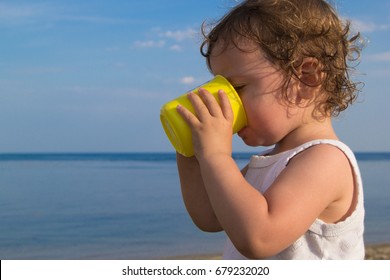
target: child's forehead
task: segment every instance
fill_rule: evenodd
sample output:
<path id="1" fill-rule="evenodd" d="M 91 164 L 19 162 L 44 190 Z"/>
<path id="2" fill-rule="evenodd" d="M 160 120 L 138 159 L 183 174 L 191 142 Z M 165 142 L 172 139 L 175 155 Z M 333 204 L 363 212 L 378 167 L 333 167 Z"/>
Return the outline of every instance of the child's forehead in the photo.
<path id="1" fill-rule="evenodd" d="M 264 57 L 263 52 L 260 47 L 253 42 L 248 40 L 242 41 L 244 40 L 236 41 L 217 40 L 213 45 L 210 53 L 209 60 L 210 66 L 213 61 L 226 60 L 233 61 L 231 62 L 237 63 L 243 60 L 247 63 L 251 61 L 260 59 Z"/>
<path id="2" fill-rule="evenodd" d="M 216 53 L 224 51 L 226 49 L 232 49 L 236 48 L 245 52 L 256 51 L 254 50 L 259 50 L 261 49 L 258 43 L 256 43 L 252 40 L 248 38 L 246 38 L 240 35 L 236 34 L 236 35 L 226 38 L 221 37 L 212 44 L 212 52 Z"/>
<path id="3" fill-rule="evenodd" d="M 245 73 L 250 73 L 268 70 L 272 67 L 271 63 L 266 59 L 263 53 L 259 47 L 254 45 L 240 45 L 230 44 L 225 46 L 221 45 L 212 51 L 209 57 L 209 63 L 210 69 L 213 74 L 219 74 L 228 77 L 239 76 L 247 74 Z"/>

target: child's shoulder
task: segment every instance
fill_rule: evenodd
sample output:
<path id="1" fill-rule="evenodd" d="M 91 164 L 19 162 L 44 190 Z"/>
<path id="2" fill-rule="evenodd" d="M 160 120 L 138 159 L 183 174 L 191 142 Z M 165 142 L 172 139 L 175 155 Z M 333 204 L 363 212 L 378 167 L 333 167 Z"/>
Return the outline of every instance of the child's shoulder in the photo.
<path id="1" fill-rule="evenodd" d="M 336 140 L 320 140 L 312 142 L 303 145 L 299 148 L 295 155 L 291 158 L 289 163 L 300 162 L 304 163 L 305 165 L 314 164 L 318 164 L 322 166 L 328 165 L 334 168 L 341 167 L 346 167 L 350 168 L 350 159 L 348 155 L 351 153 L 350 149 L 344 144 Z"/>
<path id="2" fill-rule="evenodd" d="M 357 205 L 358 197 L 358 192 L 357 184 L 354 178 L 355 169 L 354 169 L 351 156 L 351 150 L 344 144 L 340 142 L 342 144 L 332 145 L 320 144 L 307 149 L 298 155 L 294 164 L 301 165 L 306 165 L 309 172 L 318 174 L 313 177 L 319 188 L 323 188 L 327 192 L 322 194 L 329 199 L 329 204 L 319 217 L 323 221 L 329 223 L 335 223 L 344 220 L 351 215 Z"/>
<path id="3" fill-rule="evenodd" d="M 294 170 L 294 173 L 304 181 L 310 182 L 320 188 L 324 187 L 335 196 L 344 196 L 346 189 L 352 190 L 354 185 L 354 170 L 351 163 L 351 153 L 352 153 L 346 145 L 337 141 L 327 141 L 317 143 L 308 147 L 297 154 L 291 159 L 286 169 Z M 347 186 L 353 187 L 351 188 L 345 186 Z"/>

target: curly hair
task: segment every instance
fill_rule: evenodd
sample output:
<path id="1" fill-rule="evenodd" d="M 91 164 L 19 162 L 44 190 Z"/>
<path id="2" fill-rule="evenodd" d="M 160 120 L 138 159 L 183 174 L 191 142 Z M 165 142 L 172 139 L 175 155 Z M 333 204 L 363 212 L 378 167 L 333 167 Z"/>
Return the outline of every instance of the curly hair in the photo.
<path id="1" fill-rule="evenodd" d="M 313 85 L 307 85 L 315 87 L 321 86 L 324 97 L 316 100 L 316 110 L 323 116 L 336 116 L 354 102 L 357 95 L 359 83 L 353 82 L 350 78 L 351 71 L 355 68 L 351 64 L 359 60 L 362 47 L 359 33 L 353 36 L 350 35 L 350 22 L 341 20 L 332 6 L 324 0 L 246 0 L 235 7 L 215 24 L 207 34 L 205 24 L 203 24 L 202 29 L 204 40 L 201 46 L 201 53 L 207 60 L 207 64 L 210 69 L 210 56 L 216 44 L 223 44 L 222 51 L 232 44 L 239 48 L 239 43 L 244 38 L 258 45 L 269 61 L 285 72 L 283 86 L 286 100 L 288 100 L 287 89 L 292 78 L 294 77 L 299 80 L 296 69 L 302 65 L 304 58 L 314 58 L 318 60 L 318 66 L 323 74 L 320 83 Z"/>

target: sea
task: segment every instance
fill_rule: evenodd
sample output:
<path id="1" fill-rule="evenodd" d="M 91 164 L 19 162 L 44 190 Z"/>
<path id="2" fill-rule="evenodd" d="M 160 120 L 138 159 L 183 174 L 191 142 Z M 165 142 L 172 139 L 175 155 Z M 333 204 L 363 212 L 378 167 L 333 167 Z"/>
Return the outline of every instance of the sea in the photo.
<path id="1" fill-rule="evenodd" d="M 167 259 L 182 256 L 217 254 L 221 253 L 226 237 L 224 233 L 205 233 L 196 228 L 187 214 L 181 196 L 175 153 L 35 153 L 33 154 L 0 154 L 0 259 L 5 260 L 76 260 Z M 366 214 L 365 227 L 365 243 L 370 244 L 390 243 L 390 153 L 356 153 L 364 182 Z M 244 167 L 251 155 L 247 153 L 237 153 L 233 155 L 239 167 Z"/>

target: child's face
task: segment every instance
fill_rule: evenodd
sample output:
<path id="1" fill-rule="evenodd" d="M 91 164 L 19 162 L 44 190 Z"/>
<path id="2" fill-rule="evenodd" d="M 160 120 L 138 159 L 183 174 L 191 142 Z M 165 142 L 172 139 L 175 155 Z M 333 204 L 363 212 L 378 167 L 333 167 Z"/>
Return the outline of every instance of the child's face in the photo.
<path id="1" fill-rule="evenodd" d="M 294 108 L 287 106 L 282 96 L 282 91 L 283 73 L 267 60 L 259 49 L 255 51 L 242 51 L 232 45 L 221 53 L 217 45 L 211 54 L 210 59 L 210 66 L 214 75 L 218 74 L 227 78 L 236 89 L 244 105 L 248 120 L 248 125 L 240 131 L 238 134 L 248 146 L 267 146 L 272 145 L 280 141 L 291 132 L 299 126 L 299 108 Z M 253 45 L 246 44 L 248 50 L 253 50 Z M 293 84 L 290 91 L 293 93 Z"/>

